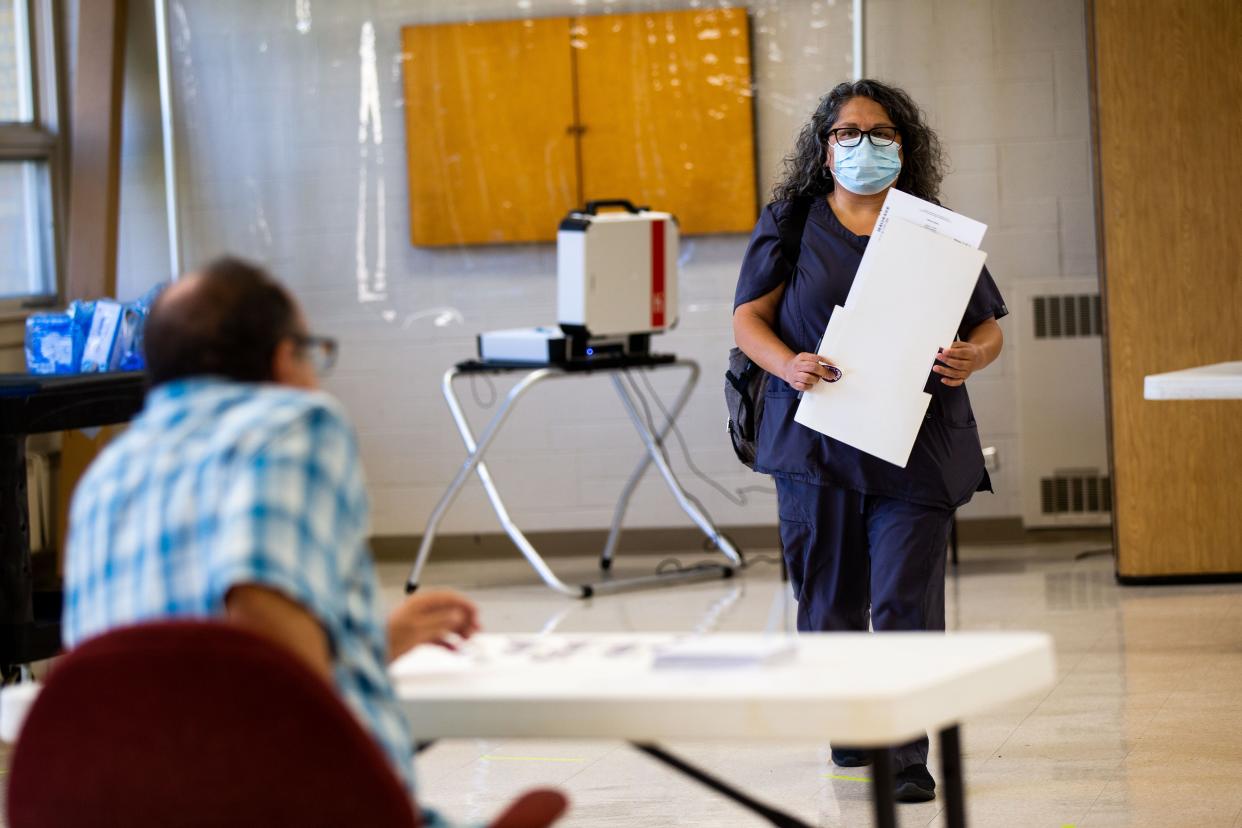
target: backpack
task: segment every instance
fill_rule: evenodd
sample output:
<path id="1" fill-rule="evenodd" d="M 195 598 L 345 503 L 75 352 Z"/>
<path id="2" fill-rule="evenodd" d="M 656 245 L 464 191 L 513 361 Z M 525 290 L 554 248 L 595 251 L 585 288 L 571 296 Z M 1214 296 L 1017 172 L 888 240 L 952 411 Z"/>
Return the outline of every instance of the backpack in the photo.
<path id="1" fill-rule="evenodd" d="M 729 354 L 728 369 L 725 374 L 724 394 L 728 417 L 728 431 L 735 454 L 742 463 L 753 470 L 756 456 L 756 442 L 763 409 L 765 391 L 769 375 L 762 367 L 755 363 L 738 347 L 733 347 Z M 791 266 L 791 274 L 798 263 L 803 232 L 813 196 L 801 196 L 791 199 L 790 209 L 776 222 L 782 255 Z"/>

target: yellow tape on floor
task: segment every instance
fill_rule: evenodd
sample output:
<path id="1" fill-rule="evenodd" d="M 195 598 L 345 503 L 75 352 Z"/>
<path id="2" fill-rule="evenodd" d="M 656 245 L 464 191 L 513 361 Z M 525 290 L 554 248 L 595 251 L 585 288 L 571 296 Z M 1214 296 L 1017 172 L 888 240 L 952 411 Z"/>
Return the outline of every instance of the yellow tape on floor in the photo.
<path id="1" fill-rule="evenodd" d="M 859 782 L 869 782 L 872 780 L 868 777 L 849 776 L 834 774 L 824 774 L 824 778 L 844 781 Z"/>

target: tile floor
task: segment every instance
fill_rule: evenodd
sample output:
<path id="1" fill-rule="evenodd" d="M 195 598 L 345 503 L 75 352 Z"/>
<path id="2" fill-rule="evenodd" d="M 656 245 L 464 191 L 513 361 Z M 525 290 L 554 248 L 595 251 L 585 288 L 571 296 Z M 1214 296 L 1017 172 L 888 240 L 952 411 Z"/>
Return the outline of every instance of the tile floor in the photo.
<path id="1" fill-rule="evenodd" d="M 1174 587 L 1118 587 L 1113 579 L 1111 556 L 1075 557 L 1096 543 L 963 548 L 963 562 L 947 583 L 948 627 L 962 630 L 1027 629 L 1049 631 L 1057 641 L 1058 681 L 1051 692 L 973 717 L 963 727 L 969 818 L 972 826 L 1095 828 L 1102 826 L 1242 826 L 1242 584 Z M 574 804 L 565 826 L 760 826 L 766 823 L 622 744 L 610 742 L 456 741 L 437 744 L 417 760 L 423 799 L 457 819 L 483 821 L 520 789 L 552 784 L 568 792 Z M 762 631 L 782 596 L 776 566 L 760 562 L 737 581 L 717 581 L 606 597 L 584 602 L 562 598 L 543 587 L 516 554 L 513 561 L 485 565 L 432 562 L 423 583 L 460 587 L 477 601 L 491 631 Z M 827 745 L 771 746 L 674 743 L 669 747 L 752 794 L 819 826 L 870 825 L 868 769 L 835 769 L 827 762 Z M 899 807 L 901 826 L 944 825 L 941 802 Z M 565 580 L 591 579 L 593 562 L 588 558 L 553 561 Z M 406 567 L 387 563 L 381 567 L 386 599 L 397 601 Z M 619 563 L 620 575 L 650 571 L 658 558 L 632 557 Z"/>
<path id="2" fill-rule="evenodd" d="M 973 717 L 963 727 L 970 825 L 990 828 L 1135 826 L 1242 827 L 1242 584 L 1171 587 L 1117 587 L 1110 557 L 1074 557 L 1094 543 L 964 548 L 962 564 L 946 585 L 950 629 L 1029 629 L 1049 631 L 1056 640 L 1059 677 L 1051 692 Z M 563 826 L 668 826 L 762 826 L 757 818 L 618 742 L 460 741 L 438 743 L 417 760 L 423 798 L 456 819 L 483 821 L 522 788 L 539 785 L 559 786 L 573 798 L 573 809 Z M 516 554 L 512 561 L 465 565 L 432 560 L 423 583 L 459 587 L 478 602 L 489 631 L 601 631 L 762 630 L 783 607 L 777 566 L 758 562 L 744 577 L 579 601 L 562 598 L 539 584 Z M 868 770 L 831 768 L 826 745 L 770 746 L 678 743 L 668 747 L 767 801 L 821 827 L 870 825 Z M 941 803 L 900 806 L 901 826 L 943 825 Z M 406 567 L 385 563 L 380 567 L 386 602 L 399 600 Z M 557 572 L 568 580 L 592 577 L 592 558 L 554 560 Z M 635 556 L 619 561 L 619 575 L 651 571 L 658 558 Z M 6 772 L 8 754 L 0 752 L 0 775 Z"/>

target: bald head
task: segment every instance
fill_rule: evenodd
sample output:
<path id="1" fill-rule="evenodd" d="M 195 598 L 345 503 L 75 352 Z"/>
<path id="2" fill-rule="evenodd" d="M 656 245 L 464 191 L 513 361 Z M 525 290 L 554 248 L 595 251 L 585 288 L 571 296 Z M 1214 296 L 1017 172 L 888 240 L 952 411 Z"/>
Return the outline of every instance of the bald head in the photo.
<path id="1" fill-rule="evenodd" d="M 155 302 L 145 328 L 144 351 L 152 385 L 199 376 L 213 376 L 244 382 L 273 382 L 273 360 L 279 346 L 304 333 L 297 306 L 282 286 L 260 268 L 242 260 L 228 257 L 214 260 L 166 289 Z"/>

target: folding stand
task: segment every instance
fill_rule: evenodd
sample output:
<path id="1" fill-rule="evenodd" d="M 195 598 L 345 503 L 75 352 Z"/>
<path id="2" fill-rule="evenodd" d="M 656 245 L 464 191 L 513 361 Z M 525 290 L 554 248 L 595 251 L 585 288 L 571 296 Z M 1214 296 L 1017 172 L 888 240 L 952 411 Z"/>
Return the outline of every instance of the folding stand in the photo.
<path id="1" fill-rule="evenodd" d="M 431 514 L 406 585 L 406 593 L 415 591 L 442 519 L 471 474 L 476 473 L 503 528 L 546 585 L 566 596 L 588 598 L 595 594 L 714 577 L 730 578 L 742 560 L 740 553 L 681 488 L 665 458 L 662 447 L 699 377 L 699 367 L 695 362 L 668 355 L 647 355 L 611 358 L 586 364 L 552 365 L 464 362 L 445 372 L 441 389 L 467 451 L 466 459 Z M 631 496 L 650 464 L 654 464 L 681 508 L 731 563 L 622 579 L 607 578 L 599 582 L 572 586 L 559 579 L 510 517 L 483 458 L 518 401 L 535 385 L 547 379 L 582 376 L 601 371 L 610 373 L 614 389 L 644 443 L 645 451 L 621 492 L 600 563 L 605 572 L 610 569 Z M 520 372 L 526 374 L 515 384 L 476 441 L 453 388 L 454 380 L 463 374 Z M 659 429 L 644 418 L 624 375 L 629 369 L 650 370 L 666 367 L 680 367 L 689 370 L 687 379 Z"/>

